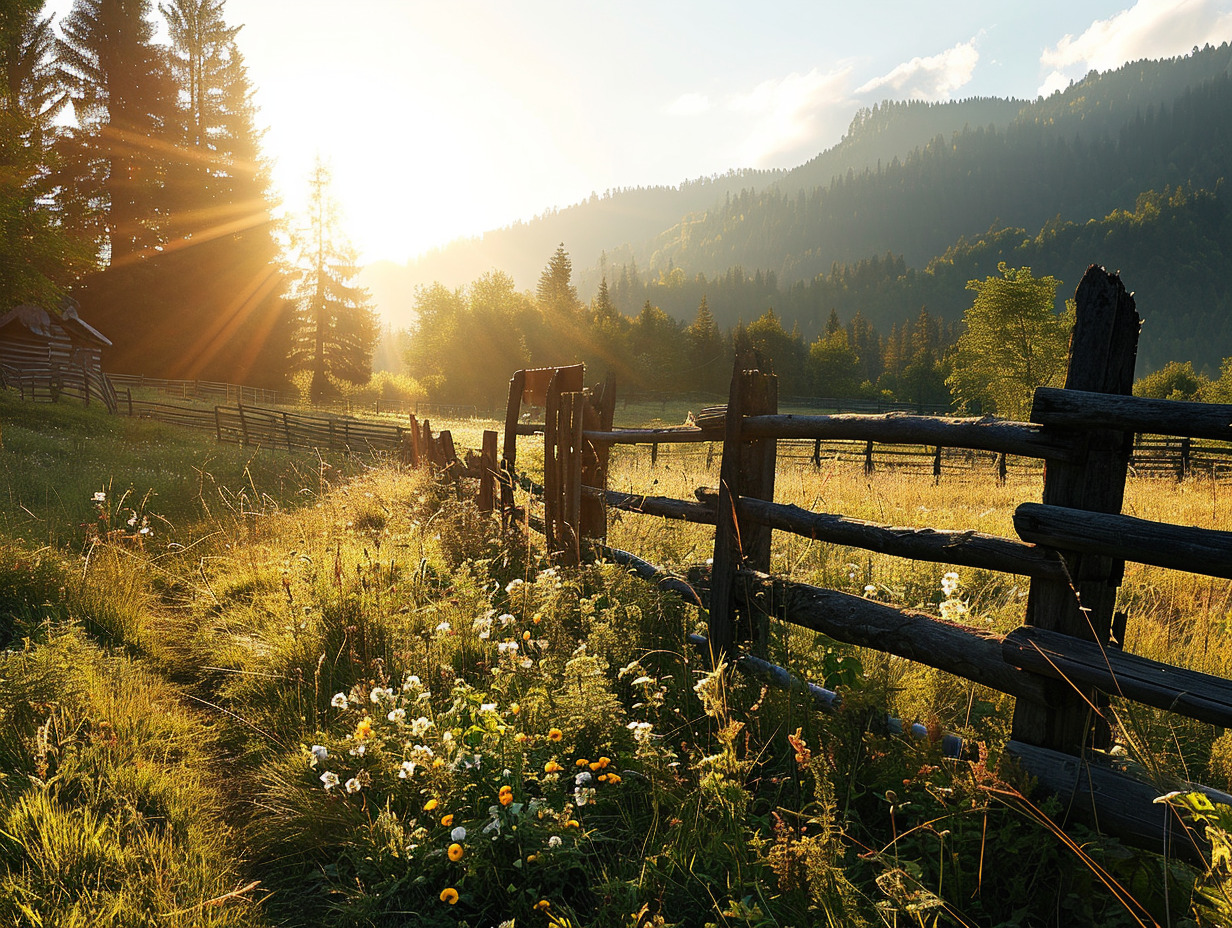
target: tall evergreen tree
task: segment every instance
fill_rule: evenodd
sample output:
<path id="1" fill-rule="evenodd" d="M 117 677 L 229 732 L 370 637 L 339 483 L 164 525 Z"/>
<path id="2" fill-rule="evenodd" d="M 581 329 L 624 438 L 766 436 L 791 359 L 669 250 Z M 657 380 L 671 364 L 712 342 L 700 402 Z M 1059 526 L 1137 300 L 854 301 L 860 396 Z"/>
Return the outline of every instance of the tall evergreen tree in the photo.
<path id="1" fill-rule="evenodd" d="M 319 158 L 311 174 L 309 227 L 301 245 L 301 273 L 296 290 L 299 324 L 294 358 L 298 367 L 311 372 L 311 395 L 314 400 L 326 399 L 337 391 L 334 379 L 363 384 L 370 378 L 372 353 L 378 332 L 377 319 L 366 290 L 350 284 L 358 272 L 354 250 L 339 227 L 336 208 L 330 193 L 330 173 Z"/>
<path id="2" fill-rule="evenodd" d="M 170 146 L 168 133 L 174 97 L 164 53 L 154 42 L 150 0 L 77 0 L 61 22 L 62 38 L 58 45 L 58 59 L 80 127 L 69 135 L 70 164 L 75 171 L 80 193 L 99 201 L 106 209 L 104 256 L 113 265 L 149 254 L 163 240 L 160 225 L 166 213 L 160 198 L 166 168 L 164 157 Z"/>
<path id="3" fill-rule="evenodd" d="M 52 174 L 55 121 L 68 100 L 59 82 L 53 60 L 54 38 L 49 18 L 40 18 L 37 0 L 19 0 L 0 9 L 0 312 L 26 301 L 54 309 L 72 278 L 91 263 L 91 248 L 72 237 L 72 223 L 66 223 L 57 198 Z"/>

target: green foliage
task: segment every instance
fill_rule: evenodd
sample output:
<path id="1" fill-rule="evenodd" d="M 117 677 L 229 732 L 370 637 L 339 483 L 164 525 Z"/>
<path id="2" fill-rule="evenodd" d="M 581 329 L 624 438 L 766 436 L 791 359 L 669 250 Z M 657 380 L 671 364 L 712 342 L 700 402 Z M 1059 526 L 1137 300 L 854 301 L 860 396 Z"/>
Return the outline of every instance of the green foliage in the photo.
<path id="1" fill-rule="evenodd" d="M 1134 385 L 1134 395 L 1151 398 L 1195 401 L 1210 385 L 1210 379 L 1195 372 L 1191 362 L 1171 361 L 1162 368 L 1136 381 Z"/>
<path id="2" fill-rule="evenodd" d="M 1058 282 L 1054 277 L 1033 278 L 1030 268 L 1011 269 L 1002 263 L 997 267 L 1002 276 L 969 281 L 967 288 L 976 292 L 975 302 L 963 317 L 966 329 L 957 343 L 948 380 L 957 402 L 966 408 L 1022 421 L 1028 417 L 1035 387 L 1059 383 L 1065 372 L 1069 335 L 1073 323 L 1072 312 L 1058 317 L 1053 310 Z"/>

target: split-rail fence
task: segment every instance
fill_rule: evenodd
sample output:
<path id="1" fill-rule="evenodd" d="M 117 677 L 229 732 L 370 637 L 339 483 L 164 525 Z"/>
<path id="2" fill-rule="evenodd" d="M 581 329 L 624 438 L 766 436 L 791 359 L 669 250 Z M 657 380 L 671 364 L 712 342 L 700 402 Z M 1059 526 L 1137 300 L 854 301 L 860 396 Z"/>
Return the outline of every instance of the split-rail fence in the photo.
<path id="1" fill-rule="evenodd" d="M 581 367 L 516 372 L 511 382 L 501 465 L 503 510 L 508 518 L 527 515 L 513 505 L 515 484 L 529 487 L 543 498 L 542 530 L 555 557 L 568 564 L 593 554 L 620 562 L 707 610 L 709 638 L 702 642 L 714 660 L 725 659 L 763 679 L 810 693 L 820 708 L 836 706 L 837 696 L 767 663 L 758 654 L 770 618 L 812 629 L 841 642 L 872 648 L 932 666 L 1016 698 L 1009 753 L 1046 788 L 1066 796 L 1070 813 L 1120 837 L 1164 852 L 1195 857 L 1201 853 L 1192 841 L 1171 840 L 1191 833 L 1170 821 L 1171 807 L 1152 802 L 1165 786 L 1131 776 L 1111 752 L 1110 699 L 1129 700 L 1222 727 L 1232 727 L 1232 681 L 1127 653 L 1123 648 L 1128 618 L 1116 598 L 1126 560 L 1232 580 L 1232 533 L 1143 520 L 1120 511 L 1136 433 L 1221 443 L 1232 441 L 1232 406 L 1145 399 L 1131 396 L 1140 321 L 1132 298 L 1118 277 L 1092 266 L 1076 290 L 1077 313 L 1064 389 L 1037 389 L 1029 422 L 911 415 L 781 415 L 775 375 L 737 367 L 726 407 L 707 410 L 686 427 L 614 430 L 612 384 L 584 392 Z M 1019 456 L 1044 462 L 1042 502 L 1021 503 L 1013 517 L 1018 538 L 882 525 L 774 502 L 777 443 L 800 439 L 922 444 Z M 834 590 L 801 584 L 769 574 L 771 535 L 776 530 L 907 558 L 999 571 L 1031 578 L 1023 625 L 1004 636 Z M 605 486 L 609 451 L 617 444 L 689 444 L 722 441 L 718 487 L 686 500 L 612 492 Z M 716 526 L 709 576 L 683 578 L 606 544 L 607 508 Z M 538 431 L 544 434 L 544 484 L 534 484 L 517 472 L 517 438 Z M 522 404 L 545 407 L 545 422 L 534 426 L 520 422 Z M 1232 804 L 1232 796 L 1198 785 L 1216 801 Z"/>

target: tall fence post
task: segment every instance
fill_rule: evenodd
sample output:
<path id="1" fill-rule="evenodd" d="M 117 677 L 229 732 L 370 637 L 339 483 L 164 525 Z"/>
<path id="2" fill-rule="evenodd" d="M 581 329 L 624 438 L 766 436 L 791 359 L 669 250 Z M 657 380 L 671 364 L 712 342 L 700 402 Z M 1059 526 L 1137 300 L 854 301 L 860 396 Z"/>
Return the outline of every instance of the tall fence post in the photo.
<path id="1" fill-rule="evenodd" d="M 768 572 L 770 561 L 771 528 L 739 519 L 736 506 L 741 496 L 773 500 L 776 442 L 772 438 L 742 443 L 743 416 L 777 413 L 777 376 L 754 370 L 741 370 L 737 361 L 728 401 L 720 474 L 714 554 L 712 564 L 709 628 L 710 648 L 716 662 L 732 655 L 739 633 L 733 599 L 735 572 L 744 567 Z M 751 628 L 745 630 L 753 639 L 759 637 L 758 631 Z"/>
<path id="2" fill-rule="evenodd" d="M 516 465 L 517 426 L 520 413 L 521 399 L 525 384 L 525 370 L 517 370 L 510 379 L 503 440 L 503 446 L 500 466 L 501 476 L 501 498 L 502 520 L 508 520 L 511 516 L 514 506 L 514 477 Z"/>
<path id="3" fill-rule="evenodd" d="M 485 430 L 482 435 L 482 443 L 480 461 L 480 487 L 478 499 L 478 507 L 481 512 L 486 513 L 492 512 L 495 507 L 495 479 L 498 473 L 497 448 L 497 432 L 490 430 Z"/>
<path id="4" fill-rule="evenodd" d="M 1124 395 L 1131 394 L 1140 322 L 1133 299 L 1119 278 L 1091 265 L 1076 290 L 1076 317 L 1065 389 Z M 1116 595 L 1122 578 L 1124 561 L 1101 555 L 1065 553 L 1065 559 L 1072 582 L 1035 579 L 1030 586 L 1026 623 L 1106 646 L 1110 642 Z M 1077 434 L 1081 450 L 1075 461 L 1050 461 L 1046 466 L 1042 501 L 1046 504 L 1104 513 L 1120 513 L 1134 433 L 1108 429 L 1090 429 Z M 1020 701 L 1015 708 L 1012 735 L 1015 740 L 1079 756 L 1089 746 L 1103 746 L 1108 740 L 1108 725 L 1093 709 L 1101 700 L 1092 687 L 1079 688 L 1067 682 L 1058 684 L 1048 707 Z"/>

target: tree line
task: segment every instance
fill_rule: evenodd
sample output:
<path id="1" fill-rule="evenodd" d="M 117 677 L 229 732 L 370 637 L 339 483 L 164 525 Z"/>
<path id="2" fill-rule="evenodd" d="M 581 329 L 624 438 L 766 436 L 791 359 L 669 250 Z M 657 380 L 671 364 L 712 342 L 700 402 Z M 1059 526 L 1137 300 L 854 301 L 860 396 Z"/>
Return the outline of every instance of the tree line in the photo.
<path id="1" fill-rule="evenodd" d="M 328 392 L 332 378 L 367 380 L 377 331 L 375 315 L 363 292 L 351 286 L 355 259 L 330 214 L 327 175 L 321 167 L 312 179 L 313 217 L 288 254 L 271 213 L 273 206 L 245 61 L 221 0 L 168 0 L 157 7 L 168 41 L 158 44 L 151 0 L 77 0 L 56 27 L 39 0 L 9 0 L 0 14 L 0 73 L 3 97 L 0 154 L 0 298 L 5 309 L 28 301 L 55 310 L 71 295 L 84 316 L 113 342 L 108 367 L 160 376 L 284 386 L 294 370 L 310 371 L 315 391 Z"/>

